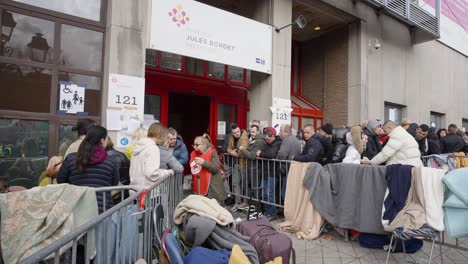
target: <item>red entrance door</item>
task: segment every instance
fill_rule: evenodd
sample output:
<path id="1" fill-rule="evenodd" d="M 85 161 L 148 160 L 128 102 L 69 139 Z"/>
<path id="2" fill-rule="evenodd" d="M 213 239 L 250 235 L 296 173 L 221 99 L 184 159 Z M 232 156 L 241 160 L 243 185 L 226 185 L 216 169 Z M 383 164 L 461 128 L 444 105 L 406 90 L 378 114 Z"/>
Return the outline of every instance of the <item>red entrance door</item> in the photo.
<path id="1" fill-rule="evenodd" d="M 196 78 L 189 78 L 161 72 L 152 72 L 146 71 L 146 78 L 145 114 L 151 114 L 163 124 L 167 126 L 172 126 L 180 131 L 189 150 L 195 136 L 202 135 L 204 131 L 209 134 L 215 146 L 221 145 L 224 141 L 224 135 L 228 134 L 230 129 L 228 125 L 232 123 L 236 123 L 242 128 L 246 128 L 246 115 L 248 110 L 247 89 L 239 88 L 235 88 L 224 82 L 216 81 L 200 80 Z"/>
<path id="2" fill-rule="evenodd" d="M 212 115 L 210 119 L 212 120 L 212 129 L 211 138 L 215 141 L 219 151 L 223 145 L 225 140 L 229 140 L 225 136 L 230 133 L 230 128 L 233 123 L 238 124 L 241 128 L 245 128 L 246 120 L 246 108 L 241 104 L 239 100 L 222 98 L 214 98 L 211 105 L 212 111 L 211 110 Z"/>

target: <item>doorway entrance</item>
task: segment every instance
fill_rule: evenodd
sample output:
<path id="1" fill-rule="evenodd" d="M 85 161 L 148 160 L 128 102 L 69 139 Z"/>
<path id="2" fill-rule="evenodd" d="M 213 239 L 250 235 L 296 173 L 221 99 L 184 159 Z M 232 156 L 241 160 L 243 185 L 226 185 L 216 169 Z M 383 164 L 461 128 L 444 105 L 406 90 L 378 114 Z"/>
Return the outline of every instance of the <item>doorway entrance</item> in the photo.
<path id="1" fill-rule="evenodd" d="M 195 137 L 203 135 L 209 129 L 210 123 L 210 98 L 207 96 L 199 96 L 175 93 L 169 93 L 168 116 L 168 127 L 174 127 L 182 137 L 189 152 L 193 149 L 191 146 Z"/>

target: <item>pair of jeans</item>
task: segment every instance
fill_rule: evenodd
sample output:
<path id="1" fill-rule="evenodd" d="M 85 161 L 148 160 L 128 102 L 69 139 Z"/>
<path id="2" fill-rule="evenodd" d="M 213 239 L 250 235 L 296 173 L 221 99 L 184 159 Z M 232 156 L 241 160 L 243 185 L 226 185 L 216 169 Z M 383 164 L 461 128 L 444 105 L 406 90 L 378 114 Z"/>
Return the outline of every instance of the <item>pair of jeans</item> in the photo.
<path id="1" fill-rule="evenodd" d="M 260 192 L 261 194 L 261 187 L 260 176 L 258 175 L 258 171 L 257 167 L 252 165 L 251 163 L 247 168 L 247 173 L 246 177 L 247 181 L 247 185 L 246 196 L 251 197 L 253 198 L 251 199 L 260 199 L 261 197 Z"/>
<path id="2" fill-rule="evenodd" d="M 232 172 L 232 186 L 233 186 L 232 190 L 235 196 L 235 199 L 236 203 L 241 203 L 241 195 L 244 195 L 248 196 L 248 193 L 244 193 L 247 191 L 242 188 L 243 184 L 247 186 L 245 179 L 245 167 L 243 170 L 238 163 L 234 164 Z"/>
<path id="3" fill-rule="evenodd" d="M 276 191 L 276 182 L 275 177 L 267 176 L 265 177 L 264 177 L 262 181 L 263 191 L 263 201 L 271 203 L 276 204 L 276 199 L 275 195 Z M 276 206 L 268 204 L 264 204 L 265 213 L 270 216 L 275 217 L 277 216 L 276 207 Z"/>

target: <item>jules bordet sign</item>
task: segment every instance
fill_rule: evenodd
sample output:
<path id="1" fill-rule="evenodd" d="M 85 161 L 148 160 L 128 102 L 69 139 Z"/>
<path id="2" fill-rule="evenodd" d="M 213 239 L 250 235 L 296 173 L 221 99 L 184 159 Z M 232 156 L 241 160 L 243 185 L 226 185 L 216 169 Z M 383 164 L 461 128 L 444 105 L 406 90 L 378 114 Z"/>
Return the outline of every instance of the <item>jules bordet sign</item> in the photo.
<path id="1" fill-rule="evenodd" d="M 129 109 L 134 109 L 137 111 L 139 119 L 143 121 L 144 103 L 144 87 L 145 83 L 144 78 L 137 77 L 125 75 L 114 74 L 110 73 L 109 78 L 108 103 L 108 106 L 113 107 Z"/>
<path id="2" fill-rule="evenodd" d="M 158 50 L 239 67 L 264 73 L 271 74 L 272 50 L 272 34 L 273 30 L 271 26 L 192 0 L 151 0 L 151 24 L 148 48 Z"/>

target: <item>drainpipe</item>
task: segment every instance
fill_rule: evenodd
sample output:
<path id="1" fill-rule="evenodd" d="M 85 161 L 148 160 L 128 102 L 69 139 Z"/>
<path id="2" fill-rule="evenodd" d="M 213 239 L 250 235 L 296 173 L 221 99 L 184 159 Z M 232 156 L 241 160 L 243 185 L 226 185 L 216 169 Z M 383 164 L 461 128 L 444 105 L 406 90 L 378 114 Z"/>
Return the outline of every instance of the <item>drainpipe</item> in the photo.
<path id="1" fill-rule="evenodd" d="M 439 38 L 441 34 L 440 35 L 441 29 L 440 30 L 441 25 L 441 21 L 440 17 L 441 5 L 440 0 L 436 0 L 435 3 L 435 10 L 437 21 L 437 32 L 438 30 L 437 34 Z"/>

